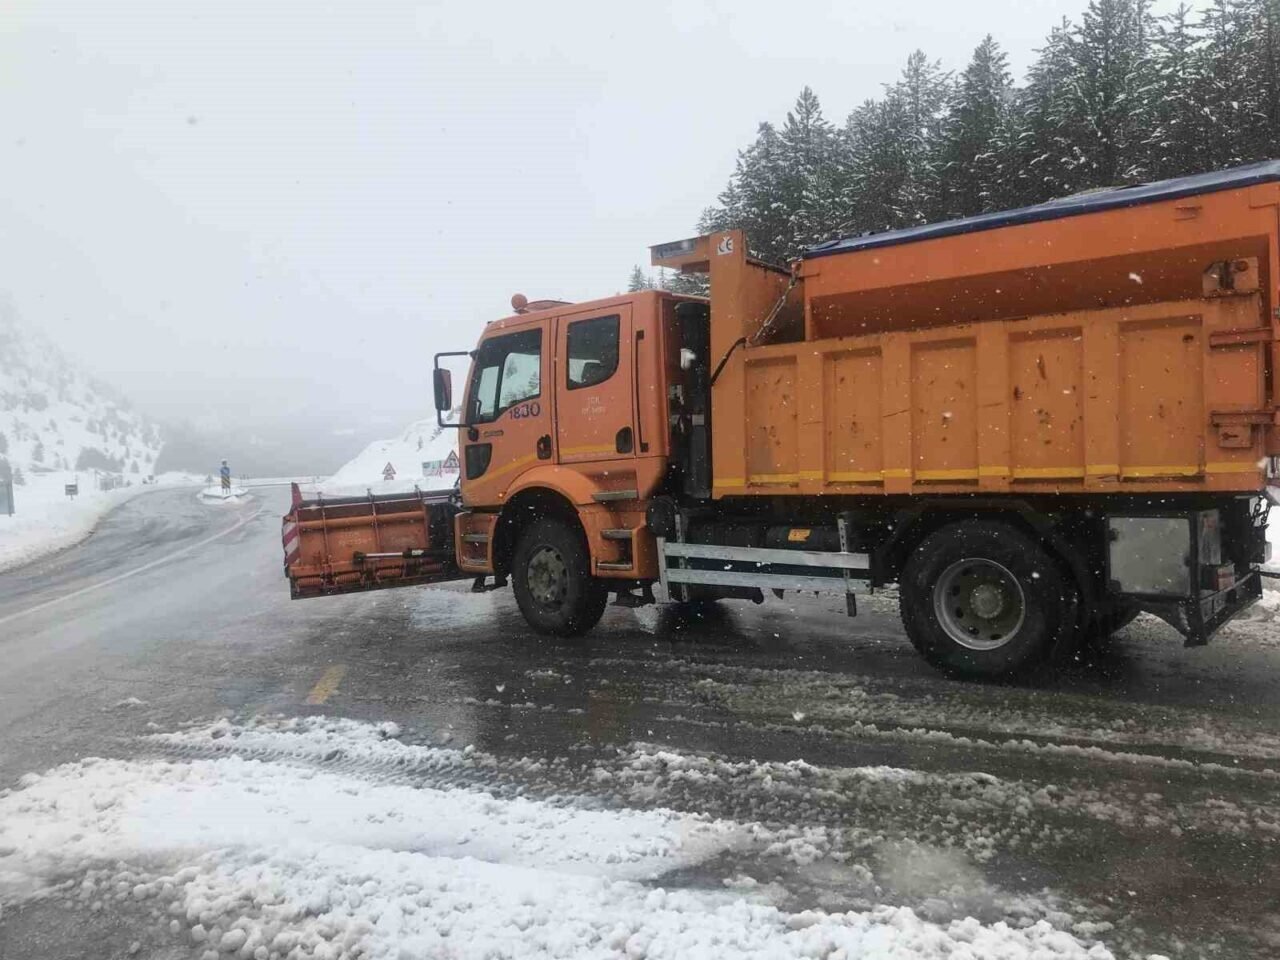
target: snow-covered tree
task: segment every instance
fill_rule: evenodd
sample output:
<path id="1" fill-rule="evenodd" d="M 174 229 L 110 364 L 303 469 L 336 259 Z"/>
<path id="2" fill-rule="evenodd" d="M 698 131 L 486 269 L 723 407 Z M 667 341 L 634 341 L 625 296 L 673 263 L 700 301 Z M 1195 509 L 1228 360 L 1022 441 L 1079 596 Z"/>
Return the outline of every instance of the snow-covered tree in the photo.
<path id="1" fill-rule="evenodd" d="M 664 278 L 662 285 L 662 289 L 675 294 L 690 296 L 709 296 L 709 279 L 706 274 L 690 273 L 673 273 Z"/>
<path id="2" fill-rule="evenodd" d="M 627 287 L 628 292 L 636 292 L 646 290 L 653 289 L 653 283 L 638 264 L 632 268 Z"/>
<path id="3" fill-rule="evenodd" d="M 782 198 L 782 187 L 786 166 L 786 149 L 774 125 L 766 122 L 759 125 L 755 142 L 740 153 L 729 186 L 721 194 L 716 205 L 704 212 L 699 232 L 712 232 L 724 229 L 738 228 L 746 231 L 754 252 L 765 259 L 777 262 L 785 260 L 790 248 L 792 217 Z"/>
<path id="4" fill-rule="evenodd" d="M 810 245 L 840 234 L 857 234 L 1032 203 L 1085 190 L 1192 173 L 1280 155 L 1280 0 L 1214 0 L 1202 13 L 1186 6 L 1158 20 L 1149 13 L 1149 0 L 1090 0 L 1078 23 L 1065 20 L 1051 30 L 1020 88 L 1015 86 L 996 38 L 986 37 L 955 84 L 939 64 L 917 50 L 882 96 L 855 107 L 838 130 L 824 120 L 817 94 L 806 86 L 780 127 L 761 122 L 753 142 L 740 152 L 730 181 L 698 223 L 699 233 L 739 227 L 747 233 L 754 254 L 781 263 Z M 665 286 L 698 281 L 676 277 Z"/>
<path id="5" fill-rule="evenodd" d="M 1211 163 L 1205 118 L 1207 104 L 1203 101 L 1206 90 L 1205 63 L 1201 28 L 1192 16 L 1192 8 L 1185 4 L 1156 22 L 1152 40 L 1150 80 L 1145 99 L 1145 106 L 1148 128 L 1142 147 L 1145 158 L 1145 168 L 1152 179 L 1160 179 L 1196 170 L 1207 169 Z"/>
<path id="6" fill-rule="evenodd" d="M 1074 66 L 1073 79 L 1066 92 L 1064 119 L 1074 138 L 1079 163 L 1074 168 L 1076 188 L 1111 186 L 1140 179 L 1142 171 L 1140 144 L 1146 123 L 1144 98 L 1150 65 L 1147 40 L 1152 30 L 1146 0 L 1091 0 L 1070 46 Z"/>
<path id="7" fill-rule="evenodd" d="M 838 224 L 837 210 L 839 181 L 835 159 L 837 143 L 834 129 L 825 118 L 817 95 L 807 86 L 802 89 L 779 134 L 783 155 L 775 200 L 783 204 L 787 220 L 787 232 L 782 250 L 774 253 L 773 259 L 780 263 L 806 248 L 831 236 Z"/>
<path id="8" fill-rule="evenodd" d="M 969 65 L 958 80 L 938 140 L 938 160 L 935 164 L 939 183 L 940 213 L 946 217 L 962 217 L 982 212 L 1000 205 L 1006 157 L 1001 153 L 1007 142 L 1013 93 L 1007 58 L 993 37 L 989 33 L 975 50 Z"/>

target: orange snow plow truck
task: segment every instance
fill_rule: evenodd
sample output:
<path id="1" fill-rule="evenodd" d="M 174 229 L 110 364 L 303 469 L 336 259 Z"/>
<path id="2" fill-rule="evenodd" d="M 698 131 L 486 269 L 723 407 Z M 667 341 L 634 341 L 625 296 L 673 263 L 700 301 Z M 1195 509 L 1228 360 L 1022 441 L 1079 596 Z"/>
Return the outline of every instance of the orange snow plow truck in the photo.
<path id="1" fill-rule="evenodd" d="M 295 598 L 469 577 L 477 591 L 511 585 L 522 614 L 538 632 L 570 636 L 594 627 L 611 595 L 628 607 L 653 602 L 656 583 L 670 602 L 763 598 L 765 591 L 835 591 L 855 615 L 857 591 L 897 583 L 906 635 L 927 661 L 954 675 L 1001 676 L 1053 664 L 1147 610 L 1199 645 L 1260 596 L 1260 567 L 1267 559 L 1268 484 L 1280 446 L 1280 160 L 1227 171 L 1082 195 L 1008 212 L 828 242 L 783 268 L 751 257 L 745 235 L 732 231 L 652 247 L 653 265 L 710 276 L 708 299 L 645 291 L 579 304 L 514 300 L 515 315 L 489 323 L 474 351 L 453 424 L 455 383 L 437 354 L 433 393 L 440 423 L 458 428 L 462 471 L 457 491 L 296 501 L 285 523 L 286 570 Z"/>

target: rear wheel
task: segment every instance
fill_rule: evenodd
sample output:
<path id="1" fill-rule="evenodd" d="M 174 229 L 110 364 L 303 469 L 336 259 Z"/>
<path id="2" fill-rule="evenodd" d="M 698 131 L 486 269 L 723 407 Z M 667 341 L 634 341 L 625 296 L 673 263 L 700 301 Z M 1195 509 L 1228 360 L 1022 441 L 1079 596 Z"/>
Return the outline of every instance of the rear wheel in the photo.
<path id="1" fill-rule="evenodd" d="M 539 633 L 561 636 L 574 636 L 590 630 L 601 619 L 608 597 L 607 585 L 590 574 L 590 559 L 581 537 L 568 523 L 548 517 L 534 522 L 520 536 L 513 558 L 512 583 L 516 600 L 527 622 Z"/>
<path id="2" fill-rule="evenodd" d="M 1066 658 L 1075 644 L 1077 592 L 1075 586 L 1046 551 L 1019 530 L 1002 522 L 966 521 L 941 528 L 925 539 L 910 556 L 900 580 L 900 605 L 904 626 L 914 646 L 931 664 L 949 674 L 976 677 L 1005 677 Z"/>

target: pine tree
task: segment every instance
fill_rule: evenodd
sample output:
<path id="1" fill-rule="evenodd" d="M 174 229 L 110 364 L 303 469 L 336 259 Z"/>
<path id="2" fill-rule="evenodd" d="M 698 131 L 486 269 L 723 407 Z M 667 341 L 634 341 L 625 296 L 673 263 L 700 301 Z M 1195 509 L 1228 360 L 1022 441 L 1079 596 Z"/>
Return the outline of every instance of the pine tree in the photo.
<path id="1" fill-rule="evenodd" d="M 847 184 L 846 213 L 841 232 L 850 233 L 878 232 L 894 228 L 907 221 L 902 201 L 909 163 L 900 132 L 903 126 L 900 102 L 893 98 L 868 100 L 851 112 L 842 134 L 846 168 L 841 179 Z"/>
<path id="2" fill-rule="evenodd" d="M 790 246 L 791 217 L 781 198 L 781 187 L 785 172 L 785 152 L 780 136 L 772 124 L 763 122 L 758 129 L 755 143 L 740 152 L 731 184 L 720 196 L 718 204 L 704 212 L 700 225 L 700 233 L 733 228 L 744 230 L 750 239 L 753 252 L 763 259 L 778 262 L 785 260 Z"/>
<path id="3" fill-rule="evenodd" d="M 1246 0 L 1249 26 L 1246 61 L 1239 67 L 1247 88 L 1247 111 L 1249 117 L 1241 152 L 1250 160 L 1259 160 L 1276 156 L 1280 140 L 1280 0 Z"/>
<path id="4" fill-rule="evenodd" d="M 675 294 L 689 296 L 709 296 L 710 292 L 709 278 L 707 274 L 697 273 L 674 273 L 664 279 L 662 289 Z"/>
<path id="5" fill-rule="evenodd" d="M 1001 145 L 1008 132 L 1012 86 L 1005 55 L 991 35 L 987 35 L 975 50 L 971 61 L 956 85 L 938 140 L 938 160 L 936 166 L 940 180 L 940 213 L 947 218 L 967 216 L 992 209 L 996 205 L 1005 159 L 1001 154 Z"/>
<path id="6" fill-rule="evenodd" d="M 782 151 L 781 174 L 774 201 L 782 203 L 787 219 L 787 235 L 780 251 L 775 251 L 774 259 L 780 261 L 794 257 L 808 247 L 830 237 L 836 225 L 836 186 L 833 154 L 836 148 L 835 131 L 823 115 L 818 97 L 807 85 L 802 90 L 786 119 L 779 137 Z"/>
<path id="7" fill-rule="evenodd" d="M 1251 37 L 1250 12 L 1242 0 L 1216 0 L 1204 13 L 1202 22 L 1206 38 L 1202 70 L 1203 136 L 1208 163 L 1214 167 L 1236 165 L 1248 159 L 1249 86 L 1241 68 L 1250 60 L 1249 47 Z"/>
<path id="8" fill-rule="evenodd" d="M 640 266 L 636 264 L 631 272 L 627 288 L 628 292 L 636 292 L 646 290 L 653 289 L 653 283 L 644 272 Z"/>
<path id="9" fill-rule="evenodd" d="M 926 222 L 942 217 L 944 181 L 939 164 L 939 136 L 945 120 L 945 107 L 951 96 L 950 78 L 920 50 L 911 55 L 899 81 L 887 88 L 884 99 L 867 101 L 852 111 L 841 134 L 842 153 L 837 175 L 845 196 L 842 232 L 873 232 Z"/>
<path id="10" fill-rule="evenodd" d="M 946 105 L 951 96 L 951 77 L 943 71 L 938 61 L 930 61 L 923 51 L 917 50 L 909 58 L 900 80 L 890 89 L 888 98 L 895 103 L 904 164 L 900 203 L 905 225 L 924 223 L 941 218 L 941 176 L 935 162 L 936 156 L 933 144 L 937 142 L 944 122 Z"/>
<path id="11" fill-rule="evenodd" d="M 1073 166 L 1074 189 L 1112 186 L 1140 179 L 1144 94 L 1149 71 L 1148 40 L 1151 31 L 1145 0 L 1091 0 L 1070 46 L 1075 71 L 1065 94 L 1065 121 L 1079 162 Z"/>
<path id="12" fill-rule="evenodd" d="M 806 86 L 780 128 L 762 122 L 751 145 L 740 152 L 730 182 L 698 223 L 700 233 L 738 227 L 747 233 L 754 254 L 780 263 L 830 236 L 871 232 L 1034 203 L 1091 189 L 1188 174 L 1280 155 L 1280 0 L 1215 0 L 1199 17 L 1186 5 L 1157 21 L 1148 13 L 1149 0 L 1091 0 L 1077 25 L 1065 20 L 1049 34 L 1021 89 L 1013 87 L 1006 59 L 994 37 L 985 37 L 957 82 L 918 50 L 884 94 L 855 108 L 837 131 L 823 118 L 817 94 Z M 663 286 L 705 283 L 705 277 L 675 277 Z"/>
<path id="13" fill-rule="evenodd" d="M 1018 138 L 1011 146 L 1016 173 L 1009 181 L 1009 200 L 1016 206 L 1037 203 L 1049 198 L 1074 192 L 1076 180 L 1073 171 L 1083 162 L 1068 128 L 1067 92 L 1074 81 L 1073 29 L 1069 22 L 1064 21 L 1052 30 L 1028 75 L 1028 83 L 1018 98 L 1015 108 L 1018 114 Z"/>
<path id="14" fill-rule="evenodd" d="M 1201 99 L 1204 89 L 1203 62 L 1199 27 L 1192 19 L 1192 9 L 1184 3 L 1157 22 L 1152 41 L 1151 81 L 1144 111 L 1148 119 L 1149 131 L 1143 142 L 1144 165 L 1151 179 L 1161 179 L 1190 173 L 1207 168 L 1209 163 L 1205 140 L 1204 109 Z"/>

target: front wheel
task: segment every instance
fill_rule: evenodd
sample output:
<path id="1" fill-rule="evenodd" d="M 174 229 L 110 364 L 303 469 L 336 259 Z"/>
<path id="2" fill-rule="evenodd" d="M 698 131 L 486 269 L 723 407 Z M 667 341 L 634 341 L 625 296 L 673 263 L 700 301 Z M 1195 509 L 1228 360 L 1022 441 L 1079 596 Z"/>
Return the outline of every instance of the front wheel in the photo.
<path id="1" fill-rule="evenodd" d="M 608 590 L 604 583 L 591 575 L 589 554 L 577 531 L 561 520 L 548 518 L 536 521 L 525 529 L 518 541 L 513 559 L 512 582 L 515 598 L 527 622 L 536 632 L 558 636 L 574 636 L 590 630 L 602 617 L 608 598 Z"/>
<path id="2" fill-rule="evenodd" d="M 931 664 L 949 674 L 992 678 L 1012 675 L 1061 659 L 1072 651 L 1075 643 L 1077 592 L 1074 584 L 1047 551 L 1019 530 L 1002 522 L 966 521 L 942 527 L 924 540 L 910 556 L 900 580 L 900 605 L 904 626 L 914 646 Z"/>

